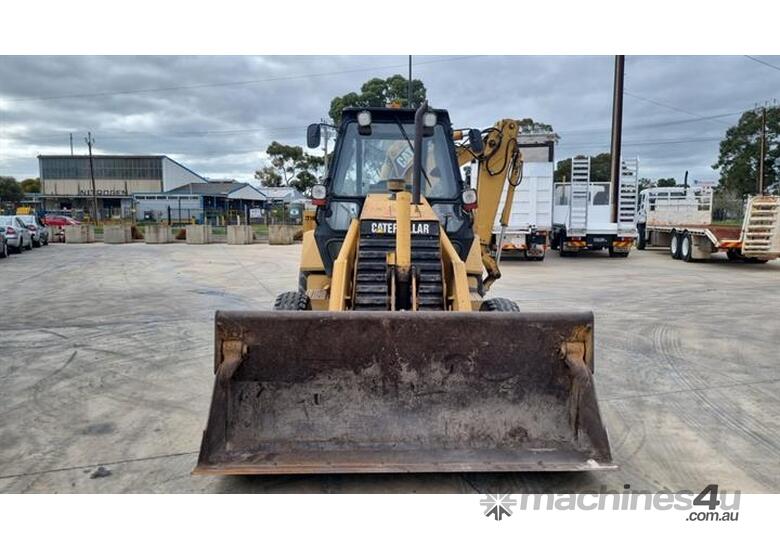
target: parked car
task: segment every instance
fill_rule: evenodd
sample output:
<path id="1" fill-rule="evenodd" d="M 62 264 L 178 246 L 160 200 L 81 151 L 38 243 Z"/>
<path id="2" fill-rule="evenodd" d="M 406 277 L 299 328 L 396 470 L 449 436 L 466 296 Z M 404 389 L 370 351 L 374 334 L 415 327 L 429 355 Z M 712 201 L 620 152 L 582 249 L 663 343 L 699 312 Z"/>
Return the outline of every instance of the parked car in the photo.
<path id="1" fill-rule="evenodd" d="M 60 242 L 64 242 L 64 227 L 70 225 L 80 225 L 81 222 L 71 217 L 58 214 L 48 214 L 43 217 L 43 222 L 47 227 L 51 227 L 53 232 L 52 235 L 57 237 Z"/>
<path id="2" fill-rule="evenodd" d="M 34 247 L 44 246 L 48 245 L 49 235 L 49 231 L 45 224 L 40 222 L 37 216 L 33 215 L 19 215 L 18 217 L 26 224 L 31 233 Z"/>
<path id="3" fill-rule="evenodd" d="M 8 248 L 7 239 L 5 233 L 5 226 L 0 226 L 0 258 L 6 258 L 9 252 Z"/>
<path id="4" fill-rule="evenodd" d="M 22 220 L 17 216 L 0 216 L 0 226 L 3 226 L 5 230 L 4 233 L 9 247 L 17 253 L 21 253 L 24 249 L 31 250 L 33 246 L 32 236 L 30 231 Z"/>

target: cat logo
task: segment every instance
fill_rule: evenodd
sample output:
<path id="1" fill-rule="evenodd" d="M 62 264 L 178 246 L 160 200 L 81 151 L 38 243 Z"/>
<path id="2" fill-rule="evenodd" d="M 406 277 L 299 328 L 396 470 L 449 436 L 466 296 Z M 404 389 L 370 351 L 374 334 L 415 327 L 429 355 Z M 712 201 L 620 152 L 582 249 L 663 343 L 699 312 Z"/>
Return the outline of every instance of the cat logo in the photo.
<path id="1" fill-rule="evenodd" d="M 395 234 L 397 229 L 396 222 L 371 222 L 370 231 L 375 234 Z M 411 233 L 415 235 L 428 235 L 432 234 L 430 223 L 425 223 L 417 222 L 412 224 Z"/>

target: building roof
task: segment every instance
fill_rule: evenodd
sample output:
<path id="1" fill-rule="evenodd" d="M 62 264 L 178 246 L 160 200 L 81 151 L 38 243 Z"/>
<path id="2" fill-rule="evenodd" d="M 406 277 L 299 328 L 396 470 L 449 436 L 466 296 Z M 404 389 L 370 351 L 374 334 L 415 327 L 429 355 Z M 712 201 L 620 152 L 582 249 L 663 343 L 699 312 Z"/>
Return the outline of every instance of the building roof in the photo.
<path id="1" fill-rule="evenodd" d="M 305 198 L 303 194 L 293 187 L 270 187 L 262 186 L 257 189 L 270 200 L 302 200 Z"/>
<path id="2" fill-rule="evenodd" d="M 231 192 L 241 188 L 249 184 L 239 182 L 223 183 L 210 182 L 208 183 L 192 183 L 183 185 L 165 192 L 165 194 L 172 194 L 176 195 L 183 194 L 194 194 L 210 196 L 226 196 Z"/>
<path id="3" fill-rule="evenodd" d="M 91 156 L 94 159 L 136 159 L 140 158 L 147 159 L 157 159 L 170 158 L 165 155 L 105 155 L 95 154 Z M 72 155 L 67 154 L 63 155 L 38 155 L 38 159 L 61 159 L 66 158 L 68 159 L 73 158 L 88 159 L 90 155 Z"/>

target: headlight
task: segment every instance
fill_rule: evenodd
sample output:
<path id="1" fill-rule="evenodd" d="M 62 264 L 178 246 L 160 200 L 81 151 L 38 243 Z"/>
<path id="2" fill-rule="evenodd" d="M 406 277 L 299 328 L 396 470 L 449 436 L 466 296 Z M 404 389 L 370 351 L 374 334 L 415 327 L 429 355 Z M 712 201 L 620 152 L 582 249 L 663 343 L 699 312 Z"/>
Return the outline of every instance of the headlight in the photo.
<path id="1" fill-rule="evenodd" d="M 431 128 L 435 126 L 437 121 L 437 115 L 433 112 L 426 112 L 423 116 L 423 126 Z"/>
<path id="2" fill-rule="evenodd" d="M 362 111 L 358 113 L 357 118 L 358 124 L 361 126 L 370 126 L 372 121 L 371 114 L 369 111 Z"/>
<path id="3" fill-rule="evenodd" d="M 323 206 L 326 204 L 327 190 L 324 185 L 319 184 L 313 186 L 311 193 L 312 199 L 312 203 L 317 206 Z"/>
<path id="4" fill-rule="evenodd" d="M 462 193 L 463 208 L 467 211 L 475 209 L 477 206 L 477 192 L 471 188 L 466 188 Z"/>

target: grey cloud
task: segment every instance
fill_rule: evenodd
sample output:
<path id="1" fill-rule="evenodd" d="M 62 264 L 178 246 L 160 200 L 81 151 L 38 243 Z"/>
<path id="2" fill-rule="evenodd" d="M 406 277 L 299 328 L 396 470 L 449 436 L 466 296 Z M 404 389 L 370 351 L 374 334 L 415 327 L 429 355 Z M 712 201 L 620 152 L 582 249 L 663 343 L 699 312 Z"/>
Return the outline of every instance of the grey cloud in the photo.
<path id="1" fill-rule="evenodd" d="M 83 149 L 83 135 L 92 130 L 100 153 L 168 154 L 208 176 L 249 179 L 263 161 L 262 152 L 273 139 L 302 145 L 305 125 L 326 116 L 331 97 L 355 90 L 369 77 L 405 73 L 406 57 L 319 56 L 223 57 L 197 56 L 159 57 L 8 57 L 0 57 L 0 173 L 23 177 L 37 174 L 36 154 L 68 152 L 68 132 L 73 132 L 77 150 Z M 681 121 L 725 113 L 736 113 L 780 95 L 780 72 L 743 57 L 640 57 L 627 58 L 624 129 L 625 154 L 640 157 L 641 175 L 681 177 L 686 168 L 698 180 L 717 177 L 710 167 L 717 157 L 718 141 L 739 114 L 709 120 Z M 569 56 L 476 56 L 446 59 L 420 56 L 413 72 L 426 83 L 432 104 L 448 108 L 457 125 L 484 127 L 503 117 L 530 117 L 552 124 L 562 137 L 558 158 L 577 153 L 594 154 L 609 149 L 613 58 Z M 179 87 L 184 89 L 40 100 L 34 98 Z M 234 86 L 202 86 L 198 85 L 252 80 L 268 81 Z M 780 56 L 760 58 L 780 67 Z"/>

